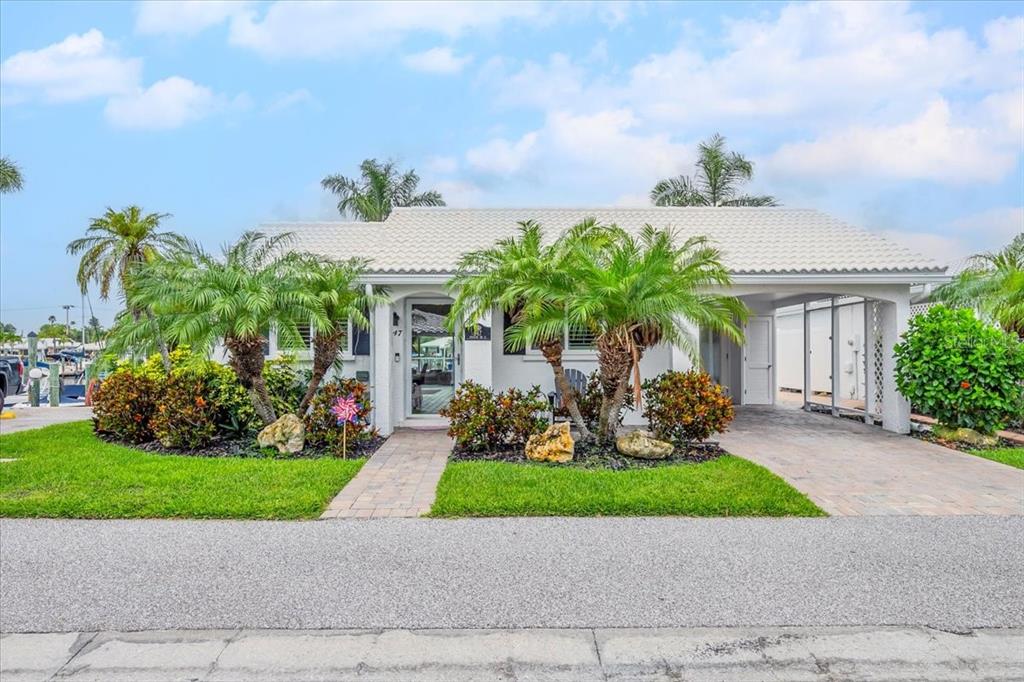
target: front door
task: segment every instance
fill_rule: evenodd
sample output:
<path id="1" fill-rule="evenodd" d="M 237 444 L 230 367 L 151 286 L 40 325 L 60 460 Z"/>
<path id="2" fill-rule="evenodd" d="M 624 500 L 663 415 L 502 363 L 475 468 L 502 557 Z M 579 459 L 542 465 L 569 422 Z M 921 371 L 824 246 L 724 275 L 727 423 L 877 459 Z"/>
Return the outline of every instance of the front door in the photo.
<path id="1" fill-rule="evenodd" d="M 745 339 L 743 371 L 743 404 L 761 405 L 773 403 L 773 351 L 772 338 L 773 318 L 769 316 L 752 316 L 745 327 Z"/>
<path id="2" fill-rule="evenodd" d="M 447 405 L 453 396 L 457 367 L 459 360 L 455 338 L 446 328 L 446 319 L 452 303 L 439 300 L 414 300 L 410 301 L 407 314 L 409 347 L 409 370 L 408 415 L 434 415 Z"/>

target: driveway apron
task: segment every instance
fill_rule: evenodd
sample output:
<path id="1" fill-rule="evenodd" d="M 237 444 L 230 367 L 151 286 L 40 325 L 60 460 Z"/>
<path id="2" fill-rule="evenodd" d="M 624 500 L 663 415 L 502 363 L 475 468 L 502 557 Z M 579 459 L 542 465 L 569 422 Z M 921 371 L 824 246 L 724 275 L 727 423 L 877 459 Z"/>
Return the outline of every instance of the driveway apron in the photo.
<path id="1" fill-rule="evenodd" d="M 784 408 L 738 407 L 735 421 L 720 439 L 723 449 L 767 467 L 799 489 L 829 514 L 845 516 L 875 515 L 1024 515 L 1024 471 L 1019 469 L 847 419 Z"/>

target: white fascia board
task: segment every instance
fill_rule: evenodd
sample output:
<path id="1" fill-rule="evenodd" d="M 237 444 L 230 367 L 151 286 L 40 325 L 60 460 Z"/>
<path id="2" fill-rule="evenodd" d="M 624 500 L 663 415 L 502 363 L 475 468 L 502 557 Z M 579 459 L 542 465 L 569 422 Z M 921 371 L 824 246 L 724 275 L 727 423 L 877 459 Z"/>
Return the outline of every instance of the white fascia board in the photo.
<path id="1" fill-rule="evenodd" d="M 949 281 L 951 277 L 945 273 L 931 272 L 870 273 L 770 274 L 739 274 L 731 276 L 732 282 L 737 285 L 812 284 L 828 283 L 833 284 L 911 284 L 940 283 Z M 452 277 L 452 273 L 367 273 L 362 281 L 373 284 L 430 284 L 445 283 Z"/>

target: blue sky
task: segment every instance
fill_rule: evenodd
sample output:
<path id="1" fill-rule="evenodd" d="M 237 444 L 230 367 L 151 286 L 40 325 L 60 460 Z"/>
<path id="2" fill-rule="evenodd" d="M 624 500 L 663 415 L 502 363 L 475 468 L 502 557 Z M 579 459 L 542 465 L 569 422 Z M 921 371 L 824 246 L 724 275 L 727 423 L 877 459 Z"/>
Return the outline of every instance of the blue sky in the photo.
<path id="1" fill-rule="evenodd" d="M 28 331 L 80 298 L 74 280 L 75 262 L 63 248 L 106 208 L 135 204 L 174 216 L 165 224 L 212 247 L 265 220 L 336 219 L 335 202 L 318 187 L 327 173 L 352 174 L 365 157 L 396 158 L 457 206 L 638 205 L 657 179 L 691 170 L 696 142 L 718 131 L 756 163 L 753 191 L 775 194 L 786 206 L 817 207 L 946 259 L 1001 245 L 1024 228 L 1024 3 L 793 3 L 335 4 L 324 2 L 78 3 L 6 2 L 0 5 L 0 151 L 23 167 L 25 190 L 0 198 L 0 319 Z M 92 308 L 107 323 L 118 306 L 92 297 Z"/>

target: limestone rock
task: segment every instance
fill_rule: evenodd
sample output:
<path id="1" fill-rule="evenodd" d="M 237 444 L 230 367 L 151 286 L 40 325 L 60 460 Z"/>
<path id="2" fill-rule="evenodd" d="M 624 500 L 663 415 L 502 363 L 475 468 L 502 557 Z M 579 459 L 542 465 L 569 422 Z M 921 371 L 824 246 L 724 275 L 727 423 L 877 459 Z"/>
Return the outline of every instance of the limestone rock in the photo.
<path id="1" fill-rule="evenodd" d="M 528 440 L 525 451 L 527 458 L 535 461 L 565 463 L 571 461 L 574 455 L 574 441 L 570 433 L 570 422 L 560 422 L 550 425 L 543 433 L 532 435 Z"/>
<path id="2" fill-rule="evenodd" d="M 672 454 L 674 447 L 671 443 L 656 439 L 652 433 L 642 430 L 634 430 L 616 438 L 616 447 L 619 452 L 630 457 L 645 459 L 665 459 Z"/>
<path id="3" fill-rule="evenodd" d="M 257 438 L 258 444 L 262 447 L 276 447 L 280 453 L 296 453 L 301 452 L 304 446 L 305 429 L 302 421 L 295 414 L 287 413 L 260 431 Z"/>
<path id="4" fill-rule="evenodd" d="M 993 447 L 999 444 L 999 439 L 995 436 L 985 435 L 975 430 L 968 428 L 959 428 L 947 427 L 940 424 L 935 424 L 932 429 L 935 435 L 945 440 L 959 442 L 981 447 Z"/>

